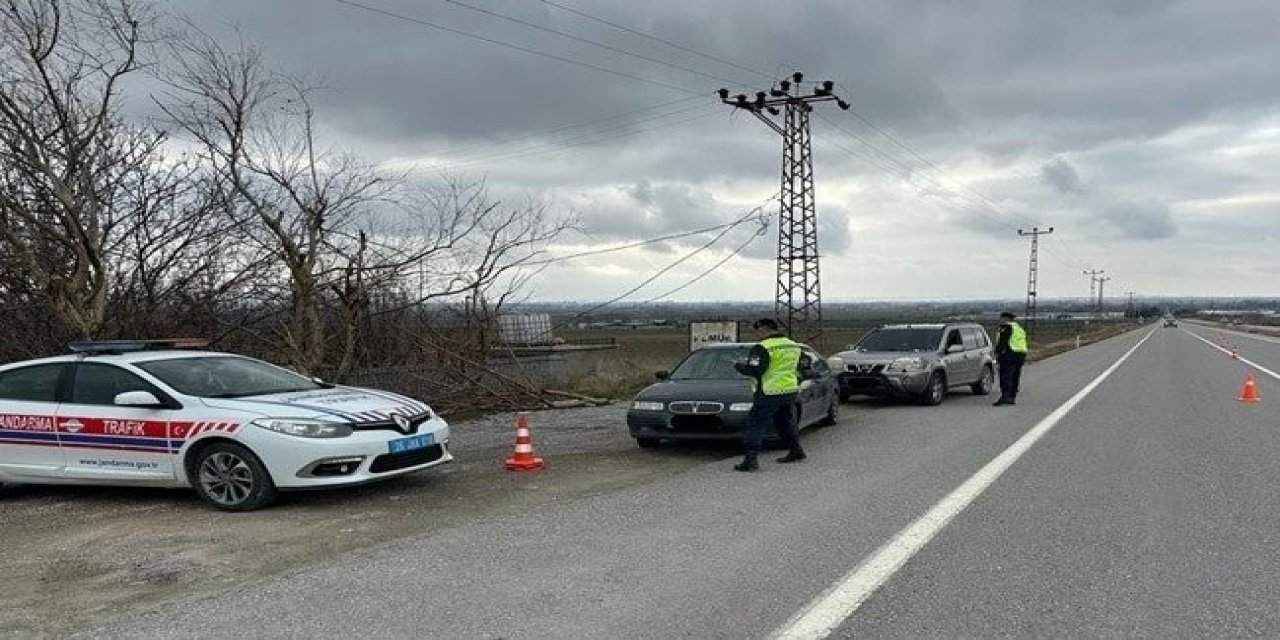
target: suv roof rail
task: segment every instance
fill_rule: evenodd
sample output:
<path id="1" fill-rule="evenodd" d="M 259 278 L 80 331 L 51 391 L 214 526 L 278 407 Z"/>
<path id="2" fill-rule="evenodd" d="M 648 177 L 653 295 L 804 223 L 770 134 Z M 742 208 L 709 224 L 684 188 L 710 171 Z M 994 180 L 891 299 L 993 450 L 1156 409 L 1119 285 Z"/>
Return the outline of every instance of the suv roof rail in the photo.
<path id="1" fill-rule="evenodd" d="M 139 351 L 165 349 L 201 349 L 208 346 L 210 340 L 203 338 L 169 338 L 167 339 L 139 340 L 84 340 L 72 342 L 68 345 L 71 352 L 89 355 L 96 354 L 116 354 Z"/>

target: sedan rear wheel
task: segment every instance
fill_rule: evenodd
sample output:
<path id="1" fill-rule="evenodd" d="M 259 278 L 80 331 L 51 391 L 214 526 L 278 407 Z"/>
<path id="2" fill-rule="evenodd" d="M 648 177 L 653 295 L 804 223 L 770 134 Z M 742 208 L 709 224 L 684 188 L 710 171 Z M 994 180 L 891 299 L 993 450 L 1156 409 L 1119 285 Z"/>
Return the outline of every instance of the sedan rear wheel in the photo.
<path id="1" fill-rule="evenodd" d="M 200 451 L 193 463 L 194 476 L 191 481 L 197 492 L 206 503 L 216 508 L 229 511 L 249 511 L 268 505 L 277 498 L 277 490 L 268 472 L 257 456 L 241 445 L 221 441 Z"/>
<path id="2" fill-rule="evenodd" d="M 833 399 L 829 406 L 827 413 L 818 423 L 819 426 L 825 426 L 836 425 L 838 418 L 838 409 L 840 402 L 838 397 Z"/>

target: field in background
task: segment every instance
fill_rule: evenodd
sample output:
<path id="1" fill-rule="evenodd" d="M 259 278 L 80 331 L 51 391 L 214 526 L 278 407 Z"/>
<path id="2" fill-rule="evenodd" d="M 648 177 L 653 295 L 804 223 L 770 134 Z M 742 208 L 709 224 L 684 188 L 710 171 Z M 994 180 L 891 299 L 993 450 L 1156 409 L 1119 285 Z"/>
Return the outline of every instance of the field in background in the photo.
<path id="1" fill-rule="evenodd" d="M 602 366 L 590 375 L 581 377 L 571 383 L 570 390 L 588 396 L 618 399 L 626 399 L 653 382 L 657 371 L 672 369 L 688 352 L 688 329 L 683 327 L 608 327 L 596 329 L 568 329 L 558 332 L 557 337 L 570 341 L 589 339 L 614 339 L 618 346 L 604 358 Z M 1081 346 L 1136 328 L 1136 323 L 1129 321 L 1107 321 L 1103 322 L 1045 322 L 1034 328 L 1031 338 L 1031 360 L 1041 360 L 1074 348 L 1078 336 Z M 824 355 L 832 355 L 855 342 L 875 324 L 834 327 L 826 331 Z M 752 331 L 744 325 L 739 334 L 743 341 L 751 341 Z M 988 331 L 995 339 L 995 326 L 988 326 Z"/>

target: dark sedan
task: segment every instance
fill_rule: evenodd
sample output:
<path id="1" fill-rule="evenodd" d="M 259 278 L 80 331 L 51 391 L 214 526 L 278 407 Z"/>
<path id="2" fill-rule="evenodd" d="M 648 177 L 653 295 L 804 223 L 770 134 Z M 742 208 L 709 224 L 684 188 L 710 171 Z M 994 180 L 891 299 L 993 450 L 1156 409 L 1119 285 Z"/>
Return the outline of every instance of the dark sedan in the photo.
<path id="1" fill-rule="evenodd" d="M 730 343 L 704 347 L 690 354 L 672 372 L 658 372 L 659 382 L 644 389 L 634 399 L 626 417 L 630 433 L 641 447 L 656 447 L 663 439 L 738 439 L 752 404 L 752 380 L 735 372 L 734 362 L 745 362 L 753 343 Z M 797 403 L 798 424 L 801 429 L 814 424 L 835 424 L 839 402 L 837 382 L 827 363 L 816 351 L 804 345 L 801 360 L 802 384 Z M 766 432 L 766 438 L 775 436 L 771 430 Z"/>

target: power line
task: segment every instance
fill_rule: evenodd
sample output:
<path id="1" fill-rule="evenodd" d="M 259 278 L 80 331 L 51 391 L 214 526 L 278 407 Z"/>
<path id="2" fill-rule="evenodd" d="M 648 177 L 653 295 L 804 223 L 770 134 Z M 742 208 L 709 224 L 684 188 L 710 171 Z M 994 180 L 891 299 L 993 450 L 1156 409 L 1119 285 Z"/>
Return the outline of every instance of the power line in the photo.
<path id="1" fill-rule="evenodd" d="M 444 150 L 436 154 L 440 156 L 464 155 L 473 150 L 488 147 L 502 146 L 526 140 L 547 137 L 565 131 L 597 125 L 624 119 L 630 116 L 690 102 L 696 100 L 703 100 L 705 96 L 698 95 L 661 103 L 638 109 L 631 110 L 587 122 L 566 124 L 543 131 L 476 143 Z M 631 124 L 636 121 L 626 121 L 625 124 Z"/>
<path id="2" fill-rule="evenodd" d="M 633 52 L 617 47 L 564 32 L 476 6 L 457 0 L 441 0 L 447 3 L 452 4 L 503 20 L 548 33 L 564 38 L 598 47 L 603 49 L 706 78 L 733 83 L 737 81 L 714 75 Z"/>
<path id="3" fill-rule="evenodd" d="M 857 110 L 850 107 L 849 110 L 856 118 L 917 160 L 943 176 L 956 186 L 966 191 L 981 200 L 993 211 L 1012 217 L 1017 218 L 1028 224 L 1035 224 L 1039 222 L 1025 215 L 1004 211 L 1002 207 L 992 199 L 981 192 L 963 183 L 884 128 L 877 125 Z M 1073 258 L 1067 262 L 1079 263 L 1075 266 L 1086 264 L 1078 258 Z M 858 138 L 870 146 L 863 138 Z M 1062 257 L 1052 251 L 1055 256 Z"/>
<path id="4" fill-rule="evenodd" d="M 619 246 L 581 252 L 563 256 L 522 263 L 526 266 L 531 266 L 561 262 L 578 258 L 615 252 L 706 233 L 719 230 L 732 228 L 740 225 L 753 217 L 758 217 L 765 206 L 778 198 L 779 194 L 775 194 L 759 206 L 749 211 L 743 216 L 731 222 L 721 224 L 685 232 L 662 236 Z"/>
<path id="5" fill-rule="evenodd" d="M 501 161 L 557 151 L 590 142 L 603 142 L 654 131 L 714 115 L 714 111 L 709 111 L 663 123 L 658 126 L 628 130 L 618 130 L 622 127 L 613 127 L 559 141 L 551 141 L 525 150 L 494 153 L 463 160 L 442 163 L 423 168 L 422 171 L 434 171 L 471 165 L 483 162 Z M 628 124 L 655 120 L 699 109 L 707 109 L 702 104 L 691 108 L 655 117 L 637 120 Z M 603 135 L 611 131 L 617 131 L 610 135 Z"/>
<path id="6" fill-rule="evenodd" d="M 919 171 L 877 147 L 864 137 L 846 129 L 820 113 L 820 118 L 842 133 L 858 141 L 901 170 L 901 175 L 894 171 L 883 166 L 864 155 L 858 154 L 836 143 L 828 141 L 842 151 L 851 156 L 865 161 L 882 170 L 921 188 L 930 187 L 961 200 L 974 207 L 973 211 L 994 222 L 1001 224 L 1017 224 L 1017 220 L 1031 220 L 1028 217 L 1006 211 L 990 199 L 970 188 L 965 187 L 953 178 L 950 179 L 965 191 L 960 191 L 941 182 L 924 171 Z M 1065 264 L 1075 267 L 1088 264 L 1076 256 L 1066 256 L 1051 246 L 1048 252 Z M 920 184 L 913 175 L 928 182 L 927 186 Z M 987 215 L 984 211 L 997 215 Z"/>
<path id="7" fill-rule="evenodd" d="M 674 90 L 693 95 L 706 95 L 703 92 L 660 81 L 650 79 L 620 71 L 529 48 L 427 21 L 422 19 L 406 15 L 348 0 L 332 0 L 336 3 L 382 15 L 388 17 L 417 24 L 439 30 L 515 50 L 525 53 L 587 68 L 648 84 Z"/>
<path id="8" fill-rule="evenodd" d="M 713 246 L 729 233 L 732 229 L 753 217 L 758 217 L 769 202 L 780 196 L 775 195 L 761 205 L 750 211 L 733 223 L 727 226 L 715 236 L 707 242 L 690 252 L 670 263 L 641 282 L 615 297 L 572 316 L 564 321 L 557 324 L 554 328 L 562 327 L 574 321 L 620 301 L 650 284 L 673 269 Z M 732 255 L 746 247 L 744 243 Z M 767 226 L 767 217 L 762 222 L 762 226 Z M 699 279 L 706 274 L 698 275 Z"/>
<path id="9" fill-rule="evenodd" d="M 640 31 L 593 15 L 581 10 L 566 6 L 550 0 L 539 0 L 545 4 L 596 22 L 660 43 L 697 56 L 772 80 L 774 76 L 739 64 L 729 60 L 706 54 L 680 44 L 651 35 Z"/>
<path id="10" fill-rule="evenodd" d="M 726 263 L 744 250 L 757 239 L 764 236 L 768 228 L 768 220 L 762 222 L 760 229 L 732 251 L 727 256 L 682 285 L 646 300 L 641 304 L 649 304 L 665 298 L 678 292 L 696 283 L 717 270 Z"/>

